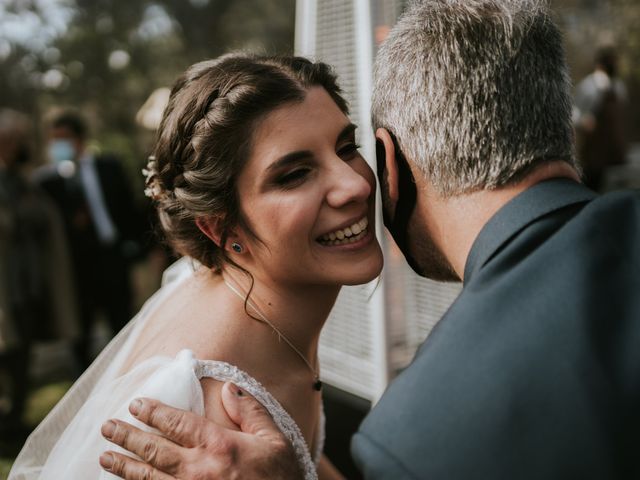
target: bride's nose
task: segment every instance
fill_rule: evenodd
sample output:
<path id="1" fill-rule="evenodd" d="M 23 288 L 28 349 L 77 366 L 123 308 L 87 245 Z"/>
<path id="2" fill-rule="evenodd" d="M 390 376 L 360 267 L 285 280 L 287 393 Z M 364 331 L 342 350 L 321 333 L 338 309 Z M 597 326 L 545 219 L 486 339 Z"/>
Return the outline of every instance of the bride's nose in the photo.
<path id="1" fill-rule="evenodd" d="M 339 208 L 352 202 L 366 202 L 371 194 L 372 188 L 368 180 L 359 172 L 353 168 L 347 163 L 342 160 L 334 166 L 329 174 L 329 186 L 326 197 L 327 203 L 332 207 Z"/>

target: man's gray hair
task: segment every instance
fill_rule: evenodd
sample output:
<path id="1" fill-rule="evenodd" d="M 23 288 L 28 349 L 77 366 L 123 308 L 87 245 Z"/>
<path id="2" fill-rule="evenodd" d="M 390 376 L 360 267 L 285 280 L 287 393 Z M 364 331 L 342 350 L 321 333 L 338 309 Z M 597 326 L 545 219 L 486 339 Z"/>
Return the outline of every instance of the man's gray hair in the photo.
<path id="1" fill-rule="evenodd" d="M 384 127 L 394 134 L 403 153 L 418 166 L 426 177 L 442 195 L 454 195 L 485 189 L 492 189 L 517 181 L 542 162 L 559 159 L 575 166 L 571 112 L 570 83 L 560 31 L 551 19 L 545 2 L 538 0 L 425 0 L 412 2 L 380 49 L 375 62 L 372 119 L 375 128 Z"/>

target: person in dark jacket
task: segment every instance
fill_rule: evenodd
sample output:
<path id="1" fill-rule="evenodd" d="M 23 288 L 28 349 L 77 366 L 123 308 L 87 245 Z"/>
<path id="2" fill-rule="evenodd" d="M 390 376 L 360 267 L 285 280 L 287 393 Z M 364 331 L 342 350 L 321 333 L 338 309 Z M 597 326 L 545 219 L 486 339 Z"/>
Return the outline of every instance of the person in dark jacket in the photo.
<path id="1" fill-rule="evenodd" d="M 145 221 L 136 208 L 129 182 L 118 158 L 109 154 L 95 154 L 88 146 L 88 126 L 83 117 L 75 110 L 63 109 L 53 114 L 49 119 L 47 148 L 50 162 L 35 175 L 40 185 L 56 203 L 62 213 L 71 248 L 76 287 L 79 299 L 82 334 L 77 346 L 77 353 L 84 369 L 91 361 L 91 334 L 96 315 L 100 310 L 106 315 L 113 334 L 117 333 L 131 318 L 132 306 L 131 266 L 141 250 L 141 239 L 145 226 Z"/>
<path id="2" fill-rule="evenodd" d="M 75 297 L 70 277 L 68 246 L 58 210 L 42 191 L 29 180 L 28 171 L 33 161 L 30 119 L 27 115 L 7 108 L 0 109 L 0 372 L 5 373 L 0 378 L 7 381 L 0 382 L 0 433 L 14 434 L 22 427 L 28 391 L 31 360 L 31 347 L 34 341 L 53 338 L 71 340 L 77 338 L 77 314 Z"/>
<path id="3" fill-rule="evenodd" d="M 614 47 L 607 46 L 599 49 L 597 53 L 594 70 L 577 84 L 575 93 L 573 117 L 577 135 L 578 157 L 583 168 L 585 184 L 596 191 L 602 190 L 605 185 L 607 171 L 611 166 L 622 165 L 626 162 L 627 144 L 625 118 L 628 105 L 628 95 L 626 87 L 619 75 L 618 56 Z"/>

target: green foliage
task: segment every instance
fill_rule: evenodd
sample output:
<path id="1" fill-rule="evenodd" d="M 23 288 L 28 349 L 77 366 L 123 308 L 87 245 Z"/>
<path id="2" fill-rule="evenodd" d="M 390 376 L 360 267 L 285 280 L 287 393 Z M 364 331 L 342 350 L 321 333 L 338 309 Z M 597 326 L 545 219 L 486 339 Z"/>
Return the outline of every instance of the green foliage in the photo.
<path id="1" fill-rule="evenodd" d="M 72 381 L 61 381 L 44 385 L 33 390 L 29 395 L 23 420 L 26 426 L 30 429 L 35 428 L 46 416 L 65 394 L 72 385 Z M 11 457 L 19 452 L 26 438 L 28 431 L 18 434 L 17 433 L 2 439 L 0 443 L 0 450 L 4 458 L 0 458 L 0 480 L 6 479 L 14 459 Z"/>
<path id="2" fill-rule="evenodd" d="M 35 426 L 39 424 L 56 404 L 64 395 L 71 386 L 73 382 L 67 381 L 45 385 L 30 393 L 28 400 L 24 419 L 26 424 L 31 426 Z"/>
<path id="3" fill-rule="evenodd" d="M 13 460 L 9 459 L 4 459 L 0 458 L 0 480 L 2 480 L 8 478 L 8 476 Z"/>
<path id="4" fill-rule="evenodd" d="M 148 139 L 135 122 L 135 115 L 152 91 L 161 86 L 169 86 L 187 66 L 197 61 L 216 56 L 230 49 L 250 49 L 271 53 L 292 51 L 295 0 L 134 0 L 125 2 L 114 0 L 84 0 L 48 2 L 50 10 L 40 6 L 41 2 L 23 2 L 19 0 L 6 0 L 0 7 L 0 104 L 31 114 L 37 123 L 51 107 L 64 105 L 77 107 L 85 113 L 93 127 L 95 137 L 101 149 L 117 153 L 128 163 L 131 171 L 137 171 L 149 148 Z M 28 24 L 33 24 L 36 18 L 39 26 L 31 39 L 12 38 L 2 24 L 15 16 Z"/>

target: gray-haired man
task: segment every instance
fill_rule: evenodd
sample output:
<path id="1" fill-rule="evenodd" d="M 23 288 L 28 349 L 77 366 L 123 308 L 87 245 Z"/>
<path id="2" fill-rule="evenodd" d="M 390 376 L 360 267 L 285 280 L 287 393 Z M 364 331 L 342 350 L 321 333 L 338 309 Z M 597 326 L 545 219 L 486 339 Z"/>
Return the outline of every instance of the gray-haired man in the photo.
<path id="1" fill-rule="evenodd" d="M 464 290 L 405 371 L 393 382 L 353 439 L 353 453 L 366 478 L 497 479 L 637 478 L 640 474 L 636 453 L 640 414 L 640 194 L 631 192 L 599 197 L 581 185 L 574 161 L 569 81 L 559 33 L 540 0 L 428 0 L 412 3 L 381 49 L 376 60 L 373 119 L 376 129 L 386 224 L 413 268 L 422 275 L 439 279 L 462 279 Z M 113 456 L 111 471 L 127 478 L 265 478 L 296 478 L 294 460 L 275 426 L 250 397 L 234 395 L 227 384 L 223 401 L 245 433 L 225 431 L 208 421 L 146 400 L 138 405 L 138 417 L 165 432 L 170 440 L 149 436 L 119 422 L 112 440 L 149 460 L 148 464 Z"/>

